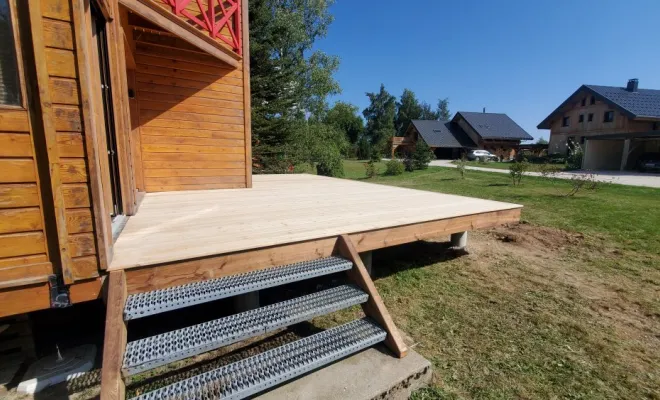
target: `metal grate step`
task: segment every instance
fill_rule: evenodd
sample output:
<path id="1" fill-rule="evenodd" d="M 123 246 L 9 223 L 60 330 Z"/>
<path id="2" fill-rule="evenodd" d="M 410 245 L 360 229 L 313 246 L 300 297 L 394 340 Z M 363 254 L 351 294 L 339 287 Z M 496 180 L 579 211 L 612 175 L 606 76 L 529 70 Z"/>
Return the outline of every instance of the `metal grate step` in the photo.
<path id="1" fill-rule="evenodd" d="M 345 308 L 366 302 L 369 296 L 353 285 L 345 285 L 305 296 L 193 326 L 132 342 L 127 344 L 123 367 L 124 376 L 129 376 L 173 362 L 228 345 L 284 327 Z"/>
<path id="2" fill-rule="evenodd" d="M 124 310 L 124 317 L 126 321 L 224 298 L 320 276 L 351 269 L 353 265 L 351 261 L 336 257 L 329 257 L 322 259 L 298 263 L 240 274 L 153 291 L 135 294 L 128 296 Z"/>
<path id="3" fill-rule="evenodd" d="M 174 399 L 241 399 L 269 388 L 380 342 L 386 338 L 386 332 L 368 319 L 354 321 L 245 359 L 133 398 L 139 400 Z"/>

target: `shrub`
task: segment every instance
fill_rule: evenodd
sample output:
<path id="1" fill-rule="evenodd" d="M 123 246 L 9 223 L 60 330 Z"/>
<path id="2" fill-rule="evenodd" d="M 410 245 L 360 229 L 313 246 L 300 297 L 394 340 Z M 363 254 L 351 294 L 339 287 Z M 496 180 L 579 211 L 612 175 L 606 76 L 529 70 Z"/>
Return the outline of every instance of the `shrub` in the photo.
<path id="1" fill-rule="evenodd" d="M 403 160 L 405 171 L 409 172 L 413 172 L 415 170 L 414 165 L 414 161 L 412 155 L 409 151 L 406 155 L 405 159 Z"/>
<path id="2" fill-rule="evenodd" d="M 464 154 L 460 159 L 456 161 L 456 168 L 459 172 L 461 179 L 465 179 L 465 174 L 467 162 L 466 156 Z"/>
<path id="3" fill-rule="evenodd" d="M 521 182 L 522 178 L 529 168 L 529 163 L 524 159 L 521 161 L 516 161 L 511 164 L 509 168 L 511 178 L 514 186 L 519 185 Z"/>
<path id="4" fill-rule="evenodd" d="M 395 159 L 392 159 L 386 163 L 386 167 L 385 174 L 386 175 L 394 176 L 403 174 L 405 167 L 403 163 L 402 162 Z"/>
<path id="5" fill-rule="evenodd" d="M 372 155 L 372 148 L 371 144 L 367 138 L 363 136 L 359 139 L 359 140 L 357 144 L 357 157 L 360 159 L 370 159 Z"/>
<path id="6" fill-rule="evenodd" d="M 567 163 L 567 168 L 571 170 L 577 170 L 582 168 L 583 153 L 582 149 L 579 145 L 575 144 L 573 148 L 569 150 L 569 154 L 566 161 Z"/>
<path id="7" fill-rule="evenodd" d="M 427 169 L 430 162 L 434 157 L 434 154 L 428 145 L 422 140 L 418 140 L 413 153 L 412 156 L 413 169 L 420 170 Z"/>
<path id="8" fill-rule="evenodd" d="M 371 160 L 366 163 L 364 163 L 365 171 L 367 178 L 373 178 L 376 174 L 376 168 L 375 163 Z"/>

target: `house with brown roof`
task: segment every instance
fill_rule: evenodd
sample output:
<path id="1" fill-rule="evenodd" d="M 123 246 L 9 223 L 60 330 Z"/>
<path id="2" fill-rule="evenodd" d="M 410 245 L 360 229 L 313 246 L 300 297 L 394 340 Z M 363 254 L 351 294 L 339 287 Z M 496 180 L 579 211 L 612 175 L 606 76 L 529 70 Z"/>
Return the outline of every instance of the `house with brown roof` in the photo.
<path id="1" fill-rule="evenodd" d="M 660 90 L 648 89 L 640 89 L 638 79 L 630 79 L 624 87 L 589 85 L 582 85 L 538 125 L 538 129 L 550 129 L 549 154 L 567 154 L 572 147 L 580 146 L 584 152 L 583 169 L 622 170 L 634 168 L 639 158 L 646 153 L 660 152 Z"/>

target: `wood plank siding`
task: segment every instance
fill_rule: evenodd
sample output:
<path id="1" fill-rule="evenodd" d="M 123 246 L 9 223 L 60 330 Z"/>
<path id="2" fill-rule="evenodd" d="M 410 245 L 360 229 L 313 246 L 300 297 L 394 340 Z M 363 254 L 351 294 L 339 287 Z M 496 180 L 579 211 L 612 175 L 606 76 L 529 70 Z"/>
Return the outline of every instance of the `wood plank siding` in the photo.
<path id="1" fill-rule="evenodd" d="M 234 69 L 172 36 L 155 34 L 135 27 L 133 33 L 136 65 L 135 80 L 141 155 L 144 184 L 147 192 L 246 187 L 246 154 L 243 75 L 242 68 Z"/>
<path id="2" fill-rule="evenodd" d="M 49 275 L 53 273 L 53 264 L 49 261 L 46 227 L 37 160 L 35 132 L 30 122 L 30 114 L 28 110 L 27 91 L 23 53 L 27 48 L 29 36 L 24 32 L 25 16 L 19 21 L 15 4 L 11 4 L 13 39 L 15 45 L 15 56 L 18 75 L 18 85 L 21 99 L 19 105 L 0 105 L 0 297 L 3 297 L 4 289 L 47 281 Z M 11 37 L 2 44 L 12 43 Z M 4 50 L 2 55 L 9 56 Z M 4 297 L 0 302 L 5 303 Z M 3 81 L 3 94 L 5 89 Z"/>
<path id="3" fill-rule="evenodd" d="M 71 0 L 41 0 L 41 5 L 43 24 L 43 40 L 47 62 L 48 86 L 53 112 L 53 121 L 59 158 L 59 169 L 65 210 L 64 212 L 68 246 L 75 280 L 84 279 L 98 276 L 97 250 L 94 235 L 93 213 L 91 209 L 88 160 L 85 148 L 85 134 L 82 119 L 78 65 Z"/>

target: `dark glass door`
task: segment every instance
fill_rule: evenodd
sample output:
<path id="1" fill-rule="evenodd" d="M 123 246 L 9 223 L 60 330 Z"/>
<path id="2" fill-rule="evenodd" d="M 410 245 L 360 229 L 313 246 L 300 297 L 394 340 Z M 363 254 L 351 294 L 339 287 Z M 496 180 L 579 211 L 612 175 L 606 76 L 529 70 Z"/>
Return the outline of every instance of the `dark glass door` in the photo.
<path id="1" fill-rule="evenodd" d="M 111 89 L 109 62 L 107 43 L 106 21 L 100 11 L 93 6 L 92 11 L 94 35 L 96 39 L 97 43 L 102 101 L 103 107 L 108 159 L 109 180 L 112 198 L 112 207 L 111 218 L 123 214 L 123 209 L 121 193 L 120 174 L 117 145 Z"/>

